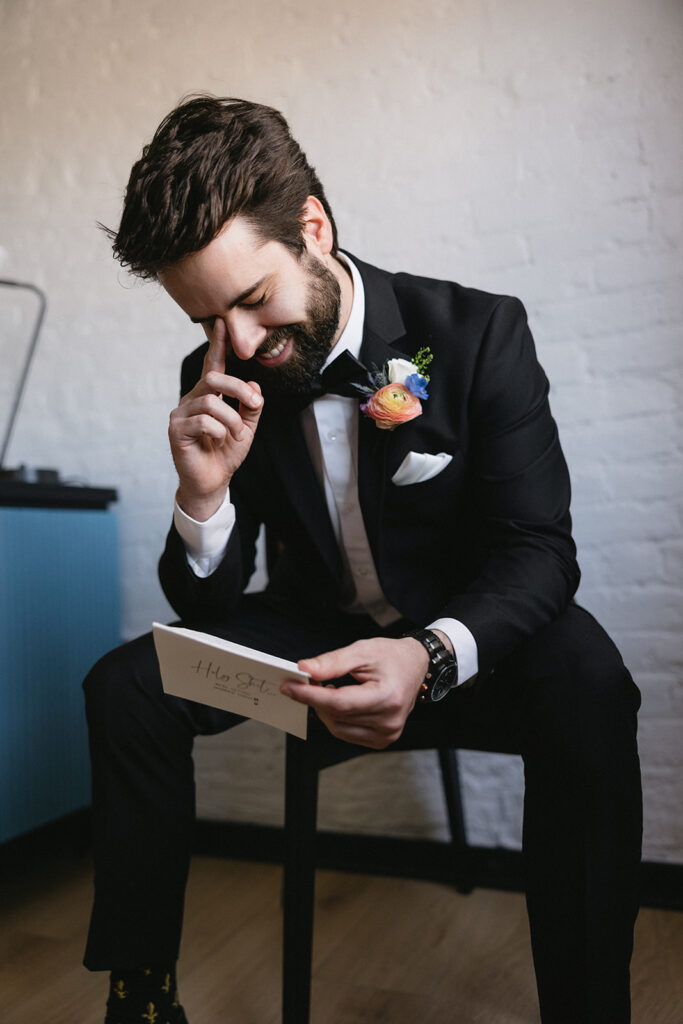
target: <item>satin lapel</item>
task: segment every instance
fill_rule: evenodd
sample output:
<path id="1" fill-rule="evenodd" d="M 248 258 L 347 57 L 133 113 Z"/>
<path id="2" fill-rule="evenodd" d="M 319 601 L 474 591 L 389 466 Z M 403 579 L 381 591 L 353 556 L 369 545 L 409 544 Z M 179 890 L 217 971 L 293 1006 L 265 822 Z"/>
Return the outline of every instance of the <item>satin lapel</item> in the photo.
<path id="1" fill-rule="evenodd" d="M 314 542 L 335 577 L 341 578 L 341 560 L 324 497 L 317 480 L 308 452 L 304 436 L 297 416 L 269 417 L 264 417 L 259 426 L 283 487 L 301 518 L 307 532 Z"/>
<path id="2" fill-rule="evenodd" d="M 362 414 L 359 408 L 358 447 L 358 479 L 359 499 L 367 534 L 376 564 L 378 563 L 379 529 L 386 482 L 386 461 L 392 437 L 392 431 L 378 429 L 375 422 Z M 381 369 L 388 360 L 396 355 L 396 351 L 370 330 L 366 328 L 361 353 L 361 360 L 369 370 Z"/>
<path id="3" fill-rule="evenodd" d="M 370 370 L 382 370 L 389 359 L 405 356 L 399 346 L 405 335 L 403 322 L 388 274 L 363 264 L 353 257 L 364 280 L 366 306 L 365 327 L 359 360 Z M 359 499 L 370 546 L 377 566 L 381 565 L 380 550 L 381 538 L 380 527 L 387 477 L 387 457 L 393 441 L 393 431 L 379 429 L 374 422 L 359 412 L 358 449 L 358 477 Z"/>

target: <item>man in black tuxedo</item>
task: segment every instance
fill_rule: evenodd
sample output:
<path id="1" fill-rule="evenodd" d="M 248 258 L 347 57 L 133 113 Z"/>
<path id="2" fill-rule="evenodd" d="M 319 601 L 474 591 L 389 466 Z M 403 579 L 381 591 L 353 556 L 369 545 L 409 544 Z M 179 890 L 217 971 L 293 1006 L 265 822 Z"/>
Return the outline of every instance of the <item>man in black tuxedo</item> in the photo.
<path id="1" fill-rule="evenodd" d="M 199 96 L 170 113 L 132 170 L 114 252 L 133 273 L 158 280 L 190 318 L 204 327 L 208 342 L 183 362 L 180 403 L 171 415 L 169 437 L 179 480 L 174 520 L 159 567 L 164 591 L 183 622 L 293 660 L 319 685 L 288 682 L 285 692 L 316 710 L 318 726 L 349 742 L 381 749 L 398 740 L 409 714 L 447 715 L 456 742 L 520 751 L 526 772 L 524 842 L 532 942 L 543 1024 L 621 1024 L 629 1020 L 629 965 L 637 900 L 641 820 L 636 728 L 639 694 L 615 647 L 592 617 L 572 602 L 579 578 L 571 532 L 568 475 L 523 308 L 519 301 L 406 274 L 388 274 L 338 250 L 335 222 L 320 183 L 278 112 L 255 104 Z M 103 658 L 85 681 L 93 763 L 96 893 L 85 964 L 112 971 L 107 1023 L 120 1024 L 159 1012 L 163 1021 L 185 1021 L 174 990 L 194 803 L 191 751 L 194 735 L 219 732 L 239 723 L 237 716 L 163 694 L 149 634 Z M 243 594 L 253 570 L 256 538 L 264 522 L 275 554 L 264 594 Z"/>

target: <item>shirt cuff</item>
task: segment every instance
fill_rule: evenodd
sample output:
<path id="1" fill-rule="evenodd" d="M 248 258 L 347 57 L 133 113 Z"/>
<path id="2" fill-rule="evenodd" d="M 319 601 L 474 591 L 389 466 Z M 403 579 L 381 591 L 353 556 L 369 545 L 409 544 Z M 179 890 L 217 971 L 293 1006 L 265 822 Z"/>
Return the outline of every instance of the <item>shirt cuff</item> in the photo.
<path id="1" fill-rule="evenodd" d="M 448 636 L 451 641 L 458 664 L 458 685 L 462 684 L 478 674 L 478 652 L 476 642 L 470 630 L 458 620 L 450 618 L 440 618 L 431 623 L 427 628 L 440 630 Z"/>
<path id="2" fill-rule="evenodd" d="M 195 575 L 201 578 L 206 578 L 214 572 L 222 560 L 235 522 L 235 510 L 230 500 L 229 488 L 221 505 L 209 519 L 203 522 L 197 521 L 187 515 L 175 501 L 173 518 L 174 524 L 185 546 L 187 561 Z"/>

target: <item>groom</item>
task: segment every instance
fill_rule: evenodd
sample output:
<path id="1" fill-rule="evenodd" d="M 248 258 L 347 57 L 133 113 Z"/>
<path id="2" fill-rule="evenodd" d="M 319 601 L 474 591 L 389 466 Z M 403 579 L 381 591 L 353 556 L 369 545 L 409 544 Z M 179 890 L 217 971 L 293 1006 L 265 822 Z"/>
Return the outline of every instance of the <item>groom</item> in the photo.
<path id="1" fill-rule="evenodd" d="M 172 527 L 159 565 L 163 590 L 183 622 L 295 661 L 315 684 L 288 682 L 284 691 L 315 710 L 320 727 L 347 741 L 380 750 L 398 739 L 409 714 L 447 716 L 457 742 L 518 750 L 526 765 L 524 847 L 532 944 L 543 1024 L 623 1024 L 630 1019 L 629 968 L 637 895 L 641 818 L 636 732 L 637 690 L 611 641 L 591 616 L 571 602 L 579 581 L 569 513 L 569 478 L 523 308 L 518 301 L 439 281 L 380 271 L 339 250 L 334 219 L 320 182 L 278 112 L 258 104 L 199 96 L 169 113 L 132 170 L 113 252 L 134 274 L 158 281 L 208 339 L 183 362 L 180 403 L 170 416 L 169 438 L 179 481 Z M 105 656 L 85 683 L 92 750 L 96 892 L 85 964 L 112 972 L 106 1024 L 144 1020 L 185 1021 L 174 984 L 195 803 L 191 754 L 194 735 L 220 732 L 240 722 L 238 716 L 164 695 L 149 634 Z M 253 570 L 256 538 L 264 522 L 273 554 L 265 593 L 243 595 Z"/>

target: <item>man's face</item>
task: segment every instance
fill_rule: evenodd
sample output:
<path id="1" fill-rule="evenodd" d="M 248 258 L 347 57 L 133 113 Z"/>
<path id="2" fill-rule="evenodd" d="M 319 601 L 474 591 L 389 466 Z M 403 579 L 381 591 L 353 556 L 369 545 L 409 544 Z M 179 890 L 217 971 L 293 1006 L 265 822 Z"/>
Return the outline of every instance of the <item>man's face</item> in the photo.
<path id="1" fill-rule="evenodd" d="M 263 241 L 247 221 L 238 217 L 231 221 L 209 245 L 159 274 L 163 287 L 195 323 L 201 323 L 209 340 L 218 317 L 226 323 L 228 350 L 242 360 L 252 360 L 251 376 L 261 384 L 265 393 L 305 391 L 317 377 L 339 333 L 340 307 L 340 286 L 335 276 L 318 257 L 306 251 L 299 259 L 279 242 Z"/>

